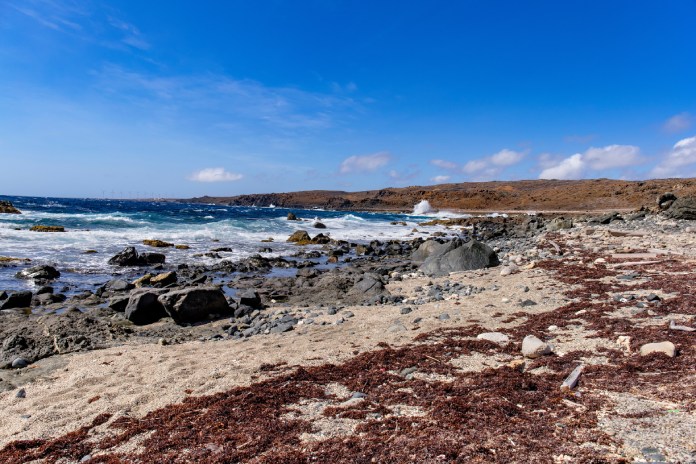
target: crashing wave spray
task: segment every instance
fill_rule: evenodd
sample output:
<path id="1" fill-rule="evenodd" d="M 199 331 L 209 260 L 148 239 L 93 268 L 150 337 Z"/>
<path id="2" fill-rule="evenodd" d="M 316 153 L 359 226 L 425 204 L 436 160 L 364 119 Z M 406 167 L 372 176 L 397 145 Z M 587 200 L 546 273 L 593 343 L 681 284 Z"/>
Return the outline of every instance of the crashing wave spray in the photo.
<path id="1" fill-rule="evenodd" d="M 433 209 L 430 204 L 427 200 L 421 200 L 419 203 L 414 206 L 413 213 L 415 215 L 422 215 L 427 214 L 433 212 Z"/>

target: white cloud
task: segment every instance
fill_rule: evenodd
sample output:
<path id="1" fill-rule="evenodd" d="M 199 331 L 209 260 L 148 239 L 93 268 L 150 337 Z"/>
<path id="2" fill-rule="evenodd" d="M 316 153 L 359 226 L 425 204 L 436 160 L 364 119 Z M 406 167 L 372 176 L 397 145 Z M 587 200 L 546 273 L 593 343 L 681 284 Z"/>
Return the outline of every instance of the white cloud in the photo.
<path id="1" fill-rule="evenodd" d="M 690 177 L 696 173 L 696 136 L 680 140 L 676 143 L 663 161 L 654 168 L 651 172 L 651 177 Z"/>
<path id="2" fill-rule="evenodd" d="M 445 175 L 441 175 L 431 178 L 430 180 L 435 183 L 444 183 L 448 182 L 451 178 L 451 176 Z"/>
<path id="3" fill-rule="evenodd" d="M 355 155 L 347 158 L 340 164 L 340 173 L 344 174 L 364 172 L 372 172 L 389 163 L 391 156 L 388 152 L 379 152 L 369 155 Z"/>
<path id="4" fill-rule="evenodd" d="M 505 168 L 512 166 L 520 162 L 528 152 L 519 152 L 507 149 L 503 149 L 498 152 L 490 156 L 469 161 L 463 166 L 462 171 L 471 175 L 475 174 L 477 179 L 492 179 L 498 177 Z"/>
<path id="5" fill-rule="evenodd" d="M 687 130 L 691 127 L 692 123 L 692 118 L 690 114 L 686 112 L 682 112 L 673 116 L 666 121 L 663 125 L 663 130 L 670 133 L 674 133 L 681 132 Z"/>
<path id="6" fill-rule="evenodd" d="M 439 159 L 438 159 L 429 160 L 431 164 L 440 168 L 450 170 L 456 169 L 458 168 L 458 164 L 450 161 Z"/>
<path id="7" fill-rule="evenodd" d="M 584 177 L 590 171 L 600 171 L 608 169 L 631 167 L 641 163 L 639 146 L 619 145 L 615 144 L 599 148 L 591 147 L 583 153 L 578 153 L 554 163 L 551 156 L 547 154 L 540 156 L 540 163 L 544 168 L 538 177 L 542 179 L 578 179 Z"/>
<path id="8" fill-rule="evenodd" d="M 526 153 L 520 152 L 516 152 L 512 150 L 507 149 L 503 149 L 490 157 L 490 162 L 497 166 L 508 166 L 513 165 L 521 161 L 525 154 Z"/>
<path id="9" fill-rule="evenodd" d="M 585 164 L 582 157 L 582 154 L 576 154 L 563 160 L 558 165 L 543 170 L 538 177 L 541 179 L 576 179 L 581 177 L 585 169 Z"/>
<path id="10" fill-rule="evenodd" d="M 237 181 L 243 178 L 242 174 L 235 173 L 226 171 L 224 168 L 208 168 L 195 172 L 188 177 L 189 180 L 197 182 L 224 182 Z"/>

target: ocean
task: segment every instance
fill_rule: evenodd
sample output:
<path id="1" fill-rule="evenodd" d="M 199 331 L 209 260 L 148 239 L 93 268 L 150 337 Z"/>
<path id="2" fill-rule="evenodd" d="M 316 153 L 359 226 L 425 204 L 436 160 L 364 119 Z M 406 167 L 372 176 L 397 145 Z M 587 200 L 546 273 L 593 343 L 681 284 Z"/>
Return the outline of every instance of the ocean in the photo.
<path id="1" fill-rule="evenodd" d="M 17 271 L 30 265 L 51 264 L 61 272 L 61 276 L 53 285 L 57 288 L 83 289 L 102 284 L 124 270 L 107 264 L 108 259 L 127 246 L 134 246 L 140 251 L 165 252 L 168 264 L 211 264 L 223 260 L 237 260 L 256 254 L 261 246 L 269 246 L 273 251 L 263 256 L 278 256 L 291 254 L 298 248 L 285 240 L 296 230 L 305 229 L 313 236 L 321 232 L 333 238 L 359 242 L 374 240 L 409 239 L 428 234 L 411 232 L 419 222 L 432 217 L 427 204 L 415 205 L 415 214 L 401 214 L 291 209 L 268 207 L 239 207 L 171 202 L 0 196 L 0 200 L 10 200 L 23 214 L 0 214 L 0 256 L 30 259 L 32 263 L 0 267 L 0 290 L 34 290 L 33 282 L 15 278 Z M 190 247 L 187 251 L 171 248 L 155 249 L 141 244 L 144 239 L 156 239 Z M 28 229 L 35 225 L 56 225 L 65 227 L 65 233 L 32 232 Z M 214 248 L 229 247 L 233 251 L 218 253 L 221 258 L 201 256 Z M 290 212 L 307 221 L 287 221 Z M 326 224 L 326 229 L 313 229 L 315 220 Z M 391 223 L 405 221 L 407 226 Z M 272 243 L 263 243 L 270 238 L 274 239 Z"/>

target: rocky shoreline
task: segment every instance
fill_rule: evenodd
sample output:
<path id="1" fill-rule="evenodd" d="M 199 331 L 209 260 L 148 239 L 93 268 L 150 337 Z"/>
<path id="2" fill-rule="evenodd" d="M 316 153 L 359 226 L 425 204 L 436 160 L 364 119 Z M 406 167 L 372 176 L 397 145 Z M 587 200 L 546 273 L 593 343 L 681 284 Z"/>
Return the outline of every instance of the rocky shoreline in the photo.
<path id="1" fill-rule="evenodd" d="M 204 346 L 264 346 L 266 340 L 303 340 L 307 337 L 351 340 L 357 359 L 340 355 L 341 362 L 355 363 L 362 356 L 392 356 L 388 348 L 379 348 L 380 340 L 401 344 L 402 361 L 389 368 L 423 394 L 430 386 L 413 383 L 419 371 L 429 377 L 418 382 L 472 382 L 481 371 L 515 391 L 516 381 L 544 394 L 548 404 L 535 406 L 558 414 L 559 406 L 575 412 L 570 426 L 602 438 L 594 448 L 581 445 L 588 440 L 578 435 L 576 444 L 555 455 L 575 460 L 601 457 L 608 462 L 649 454 L 645 439 L 631 435 L 628 421 L 639 421 L 649 441 L 657 443 L 653 455 L 665 455 L 676 462 L 690 462 L 696 455 L 687 438 L 666 440 L 639 418 L 605 416 L 612 408 L 628 404 L 660 421 L 662 416 L 645 401 L 669 402 L 683 414 L 670 433 L 683 434 L 696 430 L 693 399 L 669 389 L 696 385 L 693 307 L 688 306 L 688 282 L 693 273 L 694 201 L 661 196 L 654 211 L 594 216 L 543 215 L 445 220 L 418 227 L 445 226 L 426 240 L 351 242 L 333 240 L 321 234 L 294 237 L 298 250 L 290 256 L 267 258 L 260 254 L 238 262 L 223 261 L 210 266 L 166 264 L 166 253 L 139 253 L 134 247 L 114 256 L 110 262 L 131 272 L 70 297 L 50 287 L 59 269 L 23 267 L 18 276 L 36 281 L 41 287 L 35 293 L 0 292 L 0 365 L 0 402 L 20 411 L 35 382 L 50 390 L 50 379 L 74 356 L 105 356 L 114 350 L 143 352 L 200 343 Z M 368 421 L 383 421 L 389 400 L 368 381 L 354 381 L 342 409 L 383 411 Z M 340 456 L 335 462 L 349 461 L 350 451 L 338 443 L 358 437 L 354 432 L 329 432 L 321 440 L 300 440 L 314 456 Z M 550 402 L 561 382 L 580 364 L 580 391 L 571 380 L 570 395 Z M 21 424 L 25 419 L 13 417 L 0 425 L 16 431 L 2 442 L 26 436 L 42 437 Z M 551 458 L 552 450 L 521 445 L 534 437 L 510 437 L 523 448 L 526 457 Z M 267 454 L 266 463 L 295 445 L 272 449 L 254 443 L 253 449 Z M 78 446 L 70 456 L 76 461 L 104 462 L 89 454 Z M 30 446 L 24 453 L 34 459 L 49 459 L 56 454 Z M 313 382 L 327 388 L 334 383 L 318 366 Z M 267 363 L 292 351 L 289 347 L 257 357 Z M 20 462 L 11 444 L 0 452 L 6 462 Z M 432 463 L 451 452 L 440 443 L 437 453 L 422 460 Z M 464 368 L 453 348 L 458 346 L 471 357 Z M 300 419 L 322 430 L 319 419 L 301 415 Z M 298 366 L 310 361 L 306 352 L 296 354 Z M 251 456 L 236 451 L 226 457 L 245 460 Z M 413 406 L 427 412 L 427 405 L 400 398 Z M 367 420 L 368 413 L 351 413 L 355 420 Z M 608 382 L 613 376 L 624 380 L 615 388 Z M 630 385 L 640 385 L 645 395 L 635 394 Z M 292 386 L 297 373 L 280 382 Z M 366 379 L 378 372 L 365 366 Z M 268 364 L 269 375 L 282 368 Z M 362 441 L 376 432 L 364 429 Z M 650 372 L 662 372 L 663 378 L 653 379 Z M 424 337 L 418 344 L 412 338 L 419 333 Z M 243 381 L 253 387 L 253 377 Z"/>

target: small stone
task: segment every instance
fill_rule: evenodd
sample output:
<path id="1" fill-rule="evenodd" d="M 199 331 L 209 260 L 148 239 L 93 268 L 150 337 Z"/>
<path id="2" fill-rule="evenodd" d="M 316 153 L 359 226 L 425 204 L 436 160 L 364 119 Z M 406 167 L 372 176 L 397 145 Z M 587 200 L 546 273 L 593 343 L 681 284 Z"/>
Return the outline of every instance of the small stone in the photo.
<path id="1" fill-rule="evenodd" d="M 516 272 L 517 272 L 518 268 L 516 264 L 511 264 L 511 265 L 503 267 L 499 274 L 502 276 L 508 276 Z"/>
<path id="2" fill-rule="evenodd" d="M 509 303 L 510 301 L 510 299 L 506 297 L 505 297 L 501 299 L 501 302 L 504 303 Z"/>
<path id="3" fill-rule="evenodd" d="M 502 345 L 509 343 L 509 337 L 503 333 L 497 332 L 487 332 L 479 334 L 476 338 L 479 340 L 483 340 L 490 341 L 497 344 Z"/>
<path id="4" fill-rule="evenodd" d="M 415 318 L 412 322 L 414 323 L 412 324 L 417 324 L 422 321 L 422 318 L 420 317 Z"/>
<path id="5" fill-rule="evenodd" d="M 160 338 L 158 341 L 159 344 L 163 346 L 169 345 L 169 342 L 164 338 Z"/>
<path id="6" fill-rule="evenodd" d="M 519 303 L 519 306 L 523 307 L 527 307 L 537 305 L 537 303 L 532 300 L 528 299 L 525 300 Z"/>
<path id="7" fill-rule="evenodd" d="M 666 341 L 656 343 L 649 343 L 641 346 L 640 351 L 640 356 L 645 356 L 654 353 L 661 353 L 665 354 L 670 357 L 674 357 L 676 354 L 676 348 L 672 342 Z"/>
<path id="8" fill-rule="evenodd" d="M 659 301 L 662 299 L 657 295 L 653 293 L 651 293 L 645 297 L 648 302 Z"/>
<path id="9" fill-rule="evenodd" d="M 412 312 L 412 309 L 409 307 L 402 307 L 400 310 L 400 314 L 404 315 Z"/>
<path id="10" fill-rule="evenodd" d="M 544 342 L 535 336 L 533 335 L 528 335 L 523 339 L 522 346 L 522 353 L 525 357 L 533 359 L 549 354 L 552 352 L 550 345 Z"/>
<path id="11" fill-rule="evenodd" d="M 17 398 L 26 398 L 26 391 L 24 388 L 20 388 L 17 392 L 15 396 Z"/>
<path id="12" fill-rule="evenodd" d="M 22 357 L 18 357 L 13 360 L 12 365 L 11 363 L 12 368 L 23 368 L 28 366 L 29 362 L 23 358 Z"/>
<path id="13" fill-rule="evenodd" d="M 558 326 L 554 325 L 552 325 L 547 328 L 548 331 L 554 331 L 558 330 Z"/>
<path id="14" fill-rule="evenodd" d="M 391 333 L 402 332 L 407 330 L 405 326 L 402 323 L 398 322 L 388 327 L 387 331 Z"/>
<path id="15" fill-rule="evenodd" d="M 408 367 L 410 368 L 405 368 L 402 370 L 401 370 L 399 374 L 400 376 L 405 378 L 410 375 L 417 371 L 417 368 L 415 367 Z"/>
<path id="16" fill-rule="evenodd" d="M 626 353 L 630 353 L 631 351 L 631 337 L 626 335 L 622 335 L 617 338 L 616 343 L 617 344 L 622 347 L 622 348 Z"/>
<path id="17" fill-rule="evenodd" d="M 450 316 L 448 313 L 444 313 L 440 315 L 439 314 L 438 319 L 442 321 L 451 319 L 450 318 Z"/>
<path id="18" fill-rule="evenodd" d="M 353 392 L 351 399 L 359 399 L 367 397 L 367 396 L 365 393 L 361 392 Z"/>
<path id="19" fill-rule="evenodd" d="M 346 318 L 350 318 L 354 317 L 354 314 L 352 312 L 348 311 L 347 311 L 343 313 L 343 317 Z"/>

